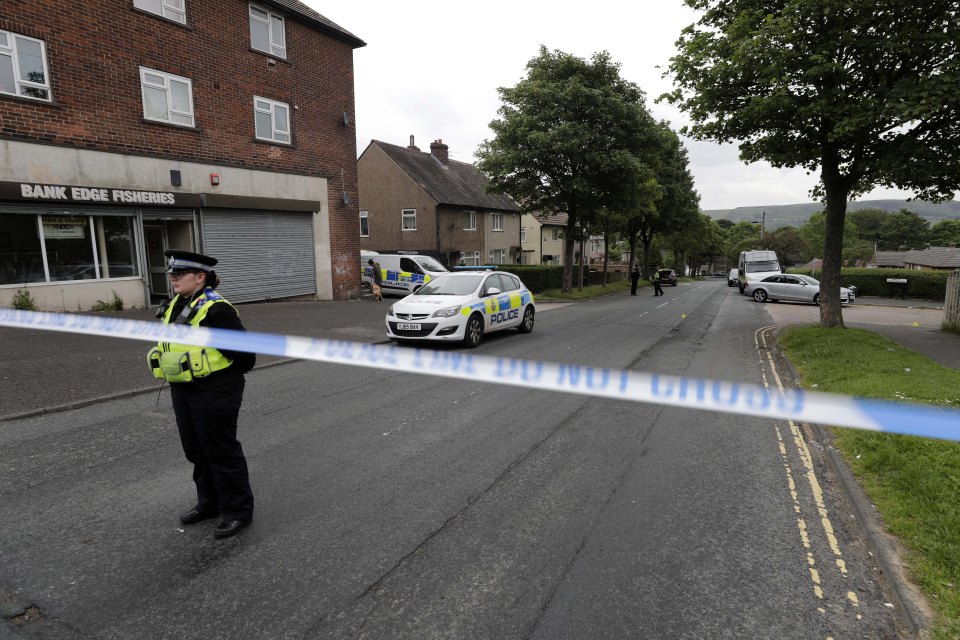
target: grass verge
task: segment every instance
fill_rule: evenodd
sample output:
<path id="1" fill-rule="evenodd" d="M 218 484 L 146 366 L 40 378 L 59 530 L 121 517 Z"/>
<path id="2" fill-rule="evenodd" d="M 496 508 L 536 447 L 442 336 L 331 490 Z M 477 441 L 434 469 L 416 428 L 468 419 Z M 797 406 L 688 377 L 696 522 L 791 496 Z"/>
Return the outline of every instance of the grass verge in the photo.
<path id="1" fill-rule="evenodd" d="M 960 638 L 960 443 L 833 427 L 836 444 L 883 517 L 889 531 L 898 537 L 908 551 L 907 563 L 916 582 L 927 595 L 939 618 L 932 636 L 937 639 Z M 888 400 L 897 400 L 953 407 L 960 407 L 960 371 L 950 369 L 881 336 L 867 331 L 851 329 L 842 330 L 806 327 L 790 329 L 782 334 L 780 342 L 808 389 L 816 384 L 817 390 Z"/>
<path id="2" fill-rule="evenodd" d="M 535 301 L 549 302 L 560 301 L 583 300 L 594 298 L 606 295 L 630 290 L 630 281 L 617 281 L 608 283 L 606 287 L 599 285 L 595 285 L 585 286 L 581 291 L 575 288 L 569 293 L 565 293 L 560 289 L 548 289 L 534 295 Z"/>

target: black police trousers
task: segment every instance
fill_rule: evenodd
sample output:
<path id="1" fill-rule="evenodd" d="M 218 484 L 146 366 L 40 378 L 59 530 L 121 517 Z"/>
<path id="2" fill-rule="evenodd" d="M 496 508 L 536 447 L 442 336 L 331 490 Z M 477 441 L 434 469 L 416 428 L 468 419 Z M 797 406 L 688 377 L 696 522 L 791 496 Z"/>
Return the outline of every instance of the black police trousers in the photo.
<path id="1" fill-rule="evenodd" d="M 244 378 L 205 390 L 197 389 L 191 384 L 171 384 L 171 397 L 182 444 L 187 460 L 194 465 L 193 476 L 197 492 L 197 509 L 202 512 L 219 512 L 224 520 L 244 519 L 252 517 L 254 501 L 249 481 L 248 470 L 242 447 L 236 436 L 238 417 L 245 385 Z"/>

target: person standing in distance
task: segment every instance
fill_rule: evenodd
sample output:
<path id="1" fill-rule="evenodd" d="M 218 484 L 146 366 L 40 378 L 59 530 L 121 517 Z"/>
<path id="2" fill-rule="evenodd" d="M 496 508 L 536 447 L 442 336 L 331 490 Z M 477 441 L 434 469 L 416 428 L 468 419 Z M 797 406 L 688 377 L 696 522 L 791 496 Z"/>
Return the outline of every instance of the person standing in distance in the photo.
<path id="1" fill-rule="evenodd" d="M 652 282 L 655 290 L 654 296 L 660 296 L 664 295 L 663 290 L 659 281 L 659 270 L 655 270 L 652 278 Z"/>
<path id="2" fill-rule="evenodd" d="M 371 284 L 371 290 L 375 301 L 382 301 L 382 283 L 383 279 L 380 264 L 372 259 L 368 259 L 368 263 L 371 267 L 373 271 L 373 280 Z"/>
<path id="3" fill-rule="evenodd" d="M 637 295 L 637 290 L 640 274 L 639 268 L 635 265 L 631 272 L 631 295 Z"/>
<path id="4" fill-rule="evenodd" d="M 170 382 L 172 403 L 185 456 L 193 465 L 193 477 L 197 493 L 197 505 L 180 515 L 180 522 L 187 526 L 221 515 L 221 521 L 214 530 L 214 538 L 225 538 L 236 534 L 252 522 L 254 500 L 249 481 L 247 462 L 237 435 L 237 423 L 245 385 L 244 374 L 254 367 L 256 354 L 173 343 L 161 343 L 147 354 L 154 376 Z M 213 267 L 219 262 L 215 258 L 187 251 L 166 251 L 168 273 L 175 296 L 161 312 L 163 324 L 178 324 L 244 331 L 236 309 L 215 291 L 220 281 Z"/>

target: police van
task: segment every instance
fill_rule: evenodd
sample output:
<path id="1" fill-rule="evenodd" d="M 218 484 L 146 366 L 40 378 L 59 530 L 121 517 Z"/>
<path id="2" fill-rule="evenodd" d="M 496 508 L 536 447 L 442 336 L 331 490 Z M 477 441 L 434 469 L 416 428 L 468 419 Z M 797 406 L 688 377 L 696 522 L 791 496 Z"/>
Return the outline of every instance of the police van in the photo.
<path id="1" fill-rule="evenodd" d="M 446 268 L 432 257 L 421 255 L 379 254 L 375 252 L 361 251 L 361 264 L 364 283 L 370 284 L 374 281 L 373 274 L 373 268 L 367 261 L 371 259 L 380 266 L 382 282 L 381 289 L 384 294 L 398 294 L 404 296 L 414 292 L 439 274 L 449 272 Z"/>

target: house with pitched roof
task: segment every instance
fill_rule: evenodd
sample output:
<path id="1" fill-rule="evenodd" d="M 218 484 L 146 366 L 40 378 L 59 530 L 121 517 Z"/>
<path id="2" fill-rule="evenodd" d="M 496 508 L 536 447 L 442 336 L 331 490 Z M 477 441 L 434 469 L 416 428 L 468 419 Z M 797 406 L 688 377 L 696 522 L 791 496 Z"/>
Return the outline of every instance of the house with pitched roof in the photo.
<path id="1" fill-rule="evenodd" d="M 956 247 L 929 247 L 923 250 L 916 250 L 907 252 L 903 259 L 904 268 L 919 270 L 960 270 L 960 250 Z"/>
<path id="2" fill-rule="evenodd" d="M 388 253 L 414 253 L 433 256 L 446 265 L 517 264 L 521 260 L 520 207 L 507 196 L 487 193 L 484 188 L 489 179 L 472 164 L 449 159 L 449 147 L 439 139 L 431 143 L 429 154 L 420 150 L 411 135 L 409 146 L 402 147 L 373 139 L 358 159 L 358 181 L 360 216 L 360 249 Z"/>
<path id="3" fill-rule="evenodd" d="M 559 265 L 563 264 L 564 236 L 568 218 L 566 213 L 551 214 L 535 213 L 524 213 L 521 218 L 521 260 L 523 264 L 538 264 Z"/>

